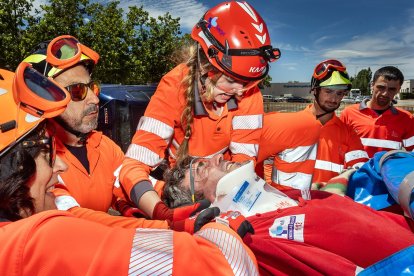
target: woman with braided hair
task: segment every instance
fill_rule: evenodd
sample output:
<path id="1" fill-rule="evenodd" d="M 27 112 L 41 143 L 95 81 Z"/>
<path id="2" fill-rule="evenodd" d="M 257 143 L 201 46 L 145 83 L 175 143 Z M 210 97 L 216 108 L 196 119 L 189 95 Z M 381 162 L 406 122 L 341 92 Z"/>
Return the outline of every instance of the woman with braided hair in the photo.
<path id="1" fill-rule="evenodd" d="M 271 46 L 268 30 L 265 23 L 258 13 L 246 2 L 231 1 L 222 3 L 208 11 L 194 27 L 191 34 L 196 43 L 187 48 L 186 62 L 180 64 L 162 78 L 138 126 L 127 153 L 120 172 L 120 181 L 126 193 L 137 206 L 152 219 L 180 220 L 208 206 L 200 202 L 176 209 L 169 209 L 160 199 L 149 178 L 149 173 L 163 162 L 166 157 L 171 165 L 188 156 L 199 157 L 208 157 L 222 152 L 226 159 L 240 162 L 246 160 L 256 160 L 262 125 L 263 110 L 262 97 L 257 84 L 267 76 L 269 69 L 269 63 L 278 59 L 280 55 L 279 50 Z"/>

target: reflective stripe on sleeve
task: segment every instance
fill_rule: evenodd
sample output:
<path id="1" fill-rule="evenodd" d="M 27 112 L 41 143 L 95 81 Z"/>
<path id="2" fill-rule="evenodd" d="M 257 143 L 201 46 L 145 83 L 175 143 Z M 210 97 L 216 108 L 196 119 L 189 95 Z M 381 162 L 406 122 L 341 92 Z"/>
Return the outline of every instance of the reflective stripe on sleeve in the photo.
<path id="1" fill-rule="evenodd" d="M 414 145 L 414 136 L 411 137 L 407 139 L 403 139 L 403 146 L 406 147 L 410 147 Z"/>
<path id="2" fill-rule="evenodd" d="M 153 133 L 154 134 L 160 137 L 166 141 L 168 143 L 173 134 L 173 128 L 167 124 L 154 118 L 142 116 L 137 127 L 137 129 L 142 130 Z"/>
<path id="3" fill-rule="evenodd" d="M 137 229 L 133 241 L 130 260 L 129 271 L 128 275 L 172 275 L 173 263 L 173 231 L 157 229 Z"/>
<path id="4" fill-rule="evenodd" d="M 55 204 L 58 210 L 65 211 L 66 211 L 74 207 L 80 207 L 79 203 L 71 196 L 67 195 L 63 195 L 61 196 L 57 196 L 55 199 Z"/>
<path id="5" fill-rule="evenodd" d="M 401 149 L 401 143 L 396 141 L 392 141 L 383 139 L 365 138 L 361 138 L 361 141 L 364 146 L 376 147 L 380 148 L 399 149 Z"/>
<path id="6" fill-rule="evenodd" d="M 114 182 L 114 186 L 117 188 L 120 188 L 119 174 L 122 167 L 122 165 L 121 165 L 114 171 L 114 175 L 116 178 Z"/>
<path id="7" fill-rule="evenodd" d="M 231 142 L 230 145 L 230 151 L 234 154 L 244 154 L 252 157 L 257 156 L 258 152 L 258 146 L 257 144 L 253 144 L 241 143 Z"/>
<path id="8" fill-rule="evenodd" d="M 233 236 L 223 230 L 208 228 L 198 231 L 195 235 L 203 238 L 212 242 L 218 247 L 225 257 L 233 271 L 235 275 L 258 275 L 258 272 L 252 260 L 249 255 L 244 248 L 242 242 L 241 242 Z"/>
<path id="9" fill-rule="evenodd" d="M 334 172 L 339 173 L 343 171 L 343 165 L 334 163 L 332 162 L 321 160 L 316 160 L 315 164 L 315 168 L 318 169 L 323 170 L 330 171 Z"/>
<path id="10" fill-rule="evenodd" d="M 312 178 L 312 174 L 300 173 L 301 172 L 288 173 L 277 170 L 274 166 L 273 168 L 272 177 L 272 181 L 277 184 L 279 184 L 302 190 L 309 190 L 311 185 Z"/>
<path id="11" fill-rule="evenodd" d="M 368 159 L 369 158 L 367 152 L 363 150 L 355 150 L 346 153 L 344 158 L 346 163 L 350 162 L 357 159 L 364 158 Z"/>
<path id="12" fill-rule="evenodd" d="M 131 144 L 128 149 L 125 155 L 125 156 L 139 161 L 149 166 L 155 166 L 159 164 L 162 160 L 159 155 L 145 147 L 134 144 Z"/>
<path id="13" fill-rule="evenodd" d="M 234 116 L 233 120 L 232 121 L 232 125 L 233 129 L 258 129 L 262 128 L 263 117 L 262 113 L 258 115 L 250 115 L 238 116 Z"/>
<path id="14" fill-rule="evenodd" d="M 313 144 L 309 146 L 300 146 L 295 148 L 289 149 L 287 149 L 278 154 L 281 160 L 282 160 L 289 163 L 298 162 L 302 162 L 308 160 L 314 160 L 316 159 L 317 151 L 317 144 Z"/>

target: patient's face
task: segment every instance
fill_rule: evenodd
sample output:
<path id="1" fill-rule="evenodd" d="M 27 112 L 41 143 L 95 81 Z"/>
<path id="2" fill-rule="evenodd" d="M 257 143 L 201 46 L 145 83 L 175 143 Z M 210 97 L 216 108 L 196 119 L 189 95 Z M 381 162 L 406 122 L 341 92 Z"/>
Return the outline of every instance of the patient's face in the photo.
<path id="1" fill-rule="evenodd" d="M 201 159 L 194 161 L 191 167 L 192 172 L 194 180 L 194 190 L 203 194 L 205 198 L 212 202 L 214 201 L 215 197 L 217 184 L 220 179 L 225 175 L 230 172 L 238 168 L 243 164 L 239 163 L 235 163 L 223 159 L 223 155 L 220 154 L 208 159 Z M 190 169 L 186 174 L 182 185 L 190 190 Z"/>

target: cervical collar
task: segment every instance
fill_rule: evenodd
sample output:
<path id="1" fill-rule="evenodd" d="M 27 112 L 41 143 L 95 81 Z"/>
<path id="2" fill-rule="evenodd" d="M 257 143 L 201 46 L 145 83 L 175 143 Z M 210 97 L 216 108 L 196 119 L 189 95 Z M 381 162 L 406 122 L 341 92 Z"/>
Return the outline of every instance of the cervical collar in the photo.
<path id="1" fill-rule="evenodd" d="M 257 176 L 254 170 L 253 161 L 252 161 L 229 173 L 220 179 L 217 185 L 216 192 L 216 198 L 212 205 L 219 207 L 222 212 L 225 212 L 231 210 L 240 212 L 246 217 L 259 213 L 263 213 L 279 209 L 294 206 L 298 206 L 296 202 L 288 197 L 283 193 L 267 184 L 264 180 Z"/>

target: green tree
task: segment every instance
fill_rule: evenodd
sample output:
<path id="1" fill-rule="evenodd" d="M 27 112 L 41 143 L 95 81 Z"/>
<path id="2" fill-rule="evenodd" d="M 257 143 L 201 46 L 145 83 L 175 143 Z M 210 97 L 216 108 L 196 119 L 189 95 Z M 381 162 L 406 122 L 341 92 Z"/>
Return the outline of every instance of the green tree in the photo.
<path id="1" fill-rule="evenodd" d="M 372 76 L 372 72 L 370 68 L 366 69 L 362 69 L 362 70 L 358 72 L 357 76 L 353 79 L 352 80 L 352 87 L 355 88 L 359 88 L 361 91 L 362 95 L 369 95 L 370 93 L 370 81 Z"/>
<path id="2" fill-rule="evenodd" d="M 128 65 L 129 53 L 127 41 L 127 33 L 125 29 L 125 23 L 123 19 L 123 10 L 118 7 L 119 2 L 111 2 L 104 6 L 96 2 L 88 7 L 87 11 L 91 19 L 79 29 L 79 39 L 86 45 L 93 49 L 100 54 L 100 60 L 94 74 L 95 78 L 105 83 L 126 83 L 128 80 L 128 74 L 125 74 L 125 69 Z"/>
<path id="3" fill-rule="evenodd" d="M 28 35 L 27 28 L 28 24 L 32 24 L 36 21 L 35 17 L 30 15 L 30 11 L 32 8 L 32 1 L 26 0 L 1 0 L 0 5 L 0 67 L 13 70 L 17 67 L 18 63 L 22 60 L 31 44 Z"/>

